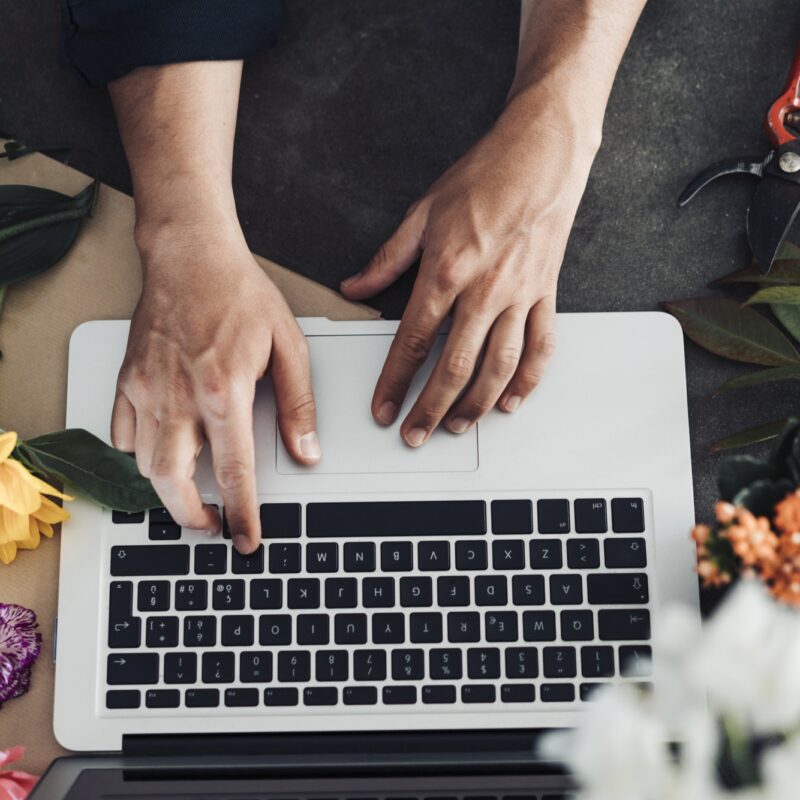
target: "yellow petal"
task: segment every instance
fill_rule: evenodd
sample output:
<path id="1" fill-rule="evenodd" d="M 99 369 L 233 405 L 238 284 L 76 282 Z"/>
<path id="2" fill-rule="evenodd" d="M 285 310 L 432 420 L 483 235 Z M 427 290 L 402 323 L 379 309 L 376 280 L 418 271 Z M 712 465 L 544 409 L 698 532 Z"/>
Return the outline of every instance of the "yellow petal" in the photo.
<path id="1" fill-rule="evenodd" d="M 17 433 L 10 431 L 0 434 L 0 463 L 6 460 L 17 444 Z"/>
<path id="2" fill-rule="evenodd" d="M 0 562 L 7 565 L 14 561 L 17 551 L 17 546 L 13 541 L 5 544 L 0 544 Z"/>
<path id="3" fill-rule="evenodd" d="M 7 507 L 18 513 L 28 514 L 38 509 L 42 505 L 38 486 L 29 480 L 32 476 L 20 465 L 12 459 L 8 459 L 0 464 L 0 506 Z"/>
<path id="4" fill-rule="evenodd" d="M 31 517 L 28 531 L 28 535 L 25 539 L 16 542 L 19 549 L 28 549 L 26 550 L 36 549 L 40 543 L 40 533 L 35 521 Z"/>
<path id="5" fill-rule="evenodd" d="M 62 499 L 72 500 L 74 498 L 61 492 L 51 485 L 29 472 L 23 464 L 15 459 L 8 459 L 6 463 L 14 469 L 22 479 L 37 489 L 41 493 L 58 497 Z"/>
<path id="6" fill-rule="evenodd" d="M 44 535 L 49 538 L 53 537 L 54 530 L 52 525 L 48 523 L 43 521 L 37 520 L 37 523 L 40 533 Z"/>
<path id="7" fill-rule="evenodd" d="M 32 514 L 36 519 L 53 524 L 61 522 L 69 518 L 69 512 L 46 497 L 42 496 L 40 508 Z"/>
<path id="8" fill-rule="evenodd" d="M 6 542 L 23 540 L 29 536 L 30 524 L 30 517 L 26 514 L 19 514 L 8 508 L 0 508 L 0 541 Z"/>

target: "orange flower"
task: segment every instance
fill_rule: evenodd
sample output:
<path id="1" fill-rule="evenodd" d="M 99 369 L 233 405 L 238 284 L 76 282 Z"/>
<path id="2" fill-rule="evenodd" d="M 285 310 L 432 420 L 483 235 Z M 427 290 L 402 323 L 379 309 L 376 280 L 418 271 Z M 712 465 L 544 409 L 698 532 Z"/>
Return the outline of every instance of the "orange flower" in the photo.
<path id="1" fill-rule="evenodd" d="M 800 489 L 788 495 L 775 506 L 775 525 L 785 534 L 795 534 L 800 532 Z"/>

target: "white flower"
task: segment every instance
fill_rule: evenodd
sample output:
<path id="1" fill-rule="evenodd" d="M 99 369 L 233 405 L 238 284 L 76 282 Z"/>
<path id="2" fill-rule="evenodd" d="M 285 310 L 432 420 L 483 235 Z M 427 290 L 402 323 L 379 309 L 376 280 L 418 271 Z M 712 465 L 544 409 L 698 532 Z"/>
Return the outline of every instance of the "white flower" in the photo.
<path id="1" fill-rule="evenodd" d="M 800 735 L 795 735 L 782 744 L 769 749 L 762 762 L 762 772 L 764 784 L 764 800 L 788 800 L 797 796 L 800 782 Z"/>

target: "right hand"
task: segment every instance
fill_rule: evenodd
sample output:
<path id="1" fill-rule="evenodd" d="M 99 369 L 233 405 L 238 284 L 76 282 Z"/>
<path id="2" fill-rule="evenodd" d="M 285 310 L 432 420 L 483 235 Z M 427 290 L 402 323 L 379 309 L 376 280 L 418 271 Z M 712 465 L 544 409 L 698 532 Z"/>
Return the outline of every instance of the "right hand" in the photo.
<path id="1" fill-rule="evenodd" d="M 112 441 L 119 450 L 134 451 L 139 471 L 148 478 L 175 521 L 184 527 L 217 532 L 222 524 L 217 510 L 203 502 L 193 478 L 197 459 L 205 440 L 210 444 L 214 470 L 236 549 L 245 554 L 254 551 L 260 542 L 260 523 L 256 489 L 253 426 L 254 386 L 270 367 L 275 394 L 279 431 L 289 454 L 300 463 L 313 464 L 320 458 L 307 343 L 283 297 L 253 258 L 236 224 L 168 225 L 146 235 L 136 231 L 143 267 L 143 291 L 132 320 L 125 359 L 120 372 L 112 419 Z"/>

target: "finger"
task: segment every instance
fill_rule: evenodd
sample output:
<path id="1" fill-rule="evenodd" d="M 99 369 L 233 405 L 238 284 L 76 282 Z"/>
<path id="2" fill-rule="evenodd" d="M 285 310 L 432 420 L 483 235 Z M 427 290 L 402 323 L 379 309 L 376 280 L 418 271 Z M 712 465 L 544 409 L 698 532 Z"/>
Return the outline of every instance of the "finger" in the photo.
<path id="1" fill-rule="evenodd" d="M 421 244 L 425 223 L 425 215 L 418 207 L 406 217 L 391 237 L 380 247 L 364 270 L 343 281 L 340 286 L 342 293 L 350 299 L 359 300 L 371 297 L 391 285 L 419 258 L 421 251 Z"/>
<path id="2" fill-rule="evenodd" d="M 493 325 L 490 333 L 487 347 L 474 381 L 448 414 L 445 425 L 454 433 L 463 433 L 481 417 L 496 405 L 499 398 L 517 369 L 523 349 L 526 320 L 525 310 L 515 306 L 504 311 Z"/>
<path id="3" fill-rule="evenodd" d="M 114 447 L 124 452 L 133 452 L 135 448 L 136 422 L 136 412 L 130 401 L 121 391 L 117 391 L 112 413 L 111 426 L 111 437 Z"/>
<path id="4" fill-rule="evenodd" d="M 260 523 L 257 502 L 252 413 L 254 386 L 250 386 L 249 390 L 243 385 L 239 387 L 230 386 L 223 397 L 216 396 L 210 405 L 206 403 L 203 412 L 206 435 L 211 447 L 214 473 L 223 499 L 226 519 L 231 531 L 234 545 L 239 552 L 245 554 L 253 552 L 260 542 Z"/>
<path id="5" fill-rule="evenodd" d="M 456 311 L 453 325 L 442 353 L 427 383 L 401 426 L 401 436 L 412 448 L 424 444 L 474 375 L 480 354 L 494 318 L 488 313 L 479 313 L 476 309 L 463 306 Z"/>
<path id="6" fill-rule="evenodd" d="M 545 297 L 538 302 L 529 313 L 526 325 L 525 344 L 519 365 L 502 396 L 498 407 L 508 412 L 514 412 L 523 400 L 534 390 L 541 380 L 547 365 L 555 352 L 556 340 L 556 314 L 555 297 Z"/>
<path id="7" fill-rule="evenodd" d="M 197 423 L 189 418 L 160 420 L 150 470 L 150 480 L 163 503 L 175 521 L 183 527 L 214 532 L 221 528 L 221 519 L 214 507 L 203 503 L 193 477 L 197 459 L 203 442 Z"/>
<path id="8" fill-rule="evenodd" d="M 307 340 L 298 329 L 283 340 L 276 339 L 273 347 L 271 370 L 274 394 L 276 401 L 278 426 L 286 449 L 295 460 L 307 464 L 317 463 L 321 454 L 316 428 L 316 409 L 312 386 Z"/>
<path id="9" fill-rule="evenodd" d="M 144 409 L 136 410 L 135 432 L 135 458 L 139 472 L 145 477 L 149 477 L 158 428 L 158 422 L 152 414 Z"/>

